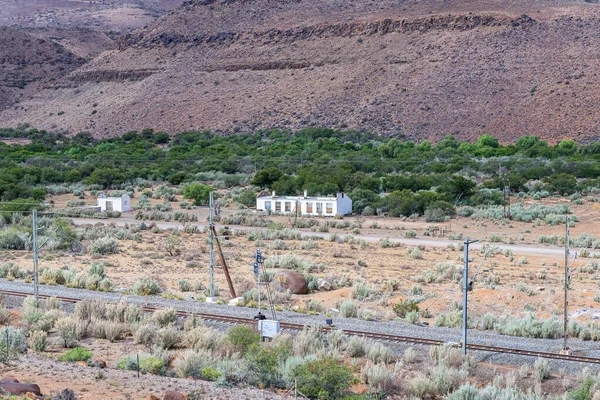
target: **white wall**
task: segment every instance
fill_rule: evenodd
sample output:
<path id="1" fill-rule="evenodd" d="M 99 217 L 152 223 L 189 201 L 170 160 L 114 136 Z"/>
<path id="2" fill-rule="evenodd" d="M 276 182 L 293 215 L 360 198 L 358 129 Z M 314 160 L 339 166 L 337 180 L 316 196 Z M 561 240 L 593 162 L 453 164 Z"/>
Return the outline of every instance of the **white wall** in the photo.
<path id="1" fill-rule="evenodd" d="M 108 207 L 107 208 L 107 203 L 112 203 L 112 211 L 126 212 L 131 210 L 131 202 L 130 198 L 127 194 L 123 194 L 120 198 L 114 197 L 99 197 L 97 200 L 97 204 L 101 209 L 101 211 L 106 211 Z"/>
<path id="2" fill-rule="evenodd" d="M 274 213 L 287 214 L 292 214 L 296 212 L 295 208 L 298 204 L 298 211 L 304 215 L 313 215 L 334 216 L 338 214 L 348 215 L 352 213 L 352 200 L 345 195 L 338 194 L 337 198 L 322 199 L 308 198 L 290 198 L 286 199 L 282 198 L 262 197 L 257 198 L 256 207 L 257 211 L 265 211 L 269 209 Z M 280 203 L 280 209 L 276 210 L 276 203 Z M 331 212 L 328 212 L 327 204 L 331 205 Z M 289 203 L 289 212 L 286 208 L 286 203 Z M 312 210 L 307 209 L 310 203 L 312 206 Z M 320 203 L 320 209 L 318 206 Z"/>

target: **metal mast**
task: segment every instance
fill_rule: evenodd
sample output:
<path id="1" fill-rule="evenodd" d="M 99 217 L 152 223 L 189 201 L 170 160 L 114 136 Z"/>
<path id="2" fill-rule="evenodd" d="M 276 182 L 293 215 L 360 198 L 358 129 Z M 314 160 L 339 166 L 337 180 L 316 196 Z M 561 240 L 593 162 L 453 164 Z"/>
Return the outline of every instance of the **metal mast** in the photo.
<path id="1" fill-rule="evenodd" d="M 564 320 L 563 335 L 564 337 L 563 350 L 566 351 L 568 350 L 567 344 L 568 332 L 568 293 L 570 276 L 569 271 L 569 218 L 570 217 L 566 216 L 565 245 L 565 266 L 564 289 Z"/>
<path id="2" fill-rule="evenodd" d="M 39 286 L 38 263 L 38 252 L 39 248 L 38 239 L 38 220 L 37 209 L 34 209 L 32 218 L 33 220 L 33 239 L 34 273 L 34 289 L 35 299 L 39 301 Z"/>
<path id="3" fill-rule="evenodd" d="M 209 196 L 209 226 L 210 224 L 209 235 L 210 260 L 209 269 L 209 274 L 210 278 L 209 283 L 209 292 L 210 298 L 214 298 L 214 267 L 215 265 L 214 254 L 214 196 L 212 190 Z"/>
<path id="4" fill-rule="evenodd" d="M 471 241 L 467 240 L 464 240 L 464 257 L 463 280 L 463 309 L 462 332 L 462 353 L 466 356 L 467 340 L 467 330 L 468 326 L 467 322 L 468 314 L 467 308 L 468 302 L 468 292 L 472 290 L 473 282 L 469 282 L 468 275 L 469 257 L 468 259 L 469 246 L 470 244 L 478 242 L 478 240 Z"/>

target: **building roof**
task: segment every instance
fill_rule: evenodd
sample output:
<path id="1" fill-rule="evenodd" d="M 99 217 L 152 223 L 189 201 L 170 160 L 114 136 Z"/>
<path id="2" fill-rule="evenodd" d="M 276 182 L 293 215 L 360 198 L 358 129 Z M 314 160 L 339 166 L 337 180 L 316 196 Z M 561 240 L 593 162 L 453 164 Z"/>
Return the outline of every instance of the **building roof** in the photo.
<path id="1" fill-rule="evenodd" d="M 297 201 L 302 200 L 311 201 L 334 201 L 338 198 L 334 197 L 315 197 L 307 196 L 309 197 L 299 196 L 277 196 L 273 197 L 272 195 L 265 195 L 263 196 L 259 196 L 258 199 L 262 199 L 285 200 L 292 200 Z"/>

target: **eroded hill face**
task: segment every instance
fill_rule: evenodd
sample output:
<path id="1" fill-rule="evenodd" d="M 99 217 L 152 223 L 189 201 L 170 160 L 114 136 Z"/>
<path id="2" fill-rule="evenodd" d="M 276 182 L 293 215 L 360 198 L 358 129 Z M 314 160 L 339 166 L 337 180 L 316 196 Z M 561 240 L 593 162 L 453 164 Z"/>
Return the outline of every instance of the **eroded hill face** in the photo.
<path id="1" fill-rule="evenodd" d="M 5 27 L 0 29 L 0 110 L 9 107 L 23 99 L 43 89 L 46 85 L 55 83 L 68 72 L 74 70 L 84 64 L 85 60 L 77 55 L 67 50 L 62 46 L 50 40 L 37 37 L 15 29 Z"/>
<path id="2" fill-rule="evenodd" d="M 62 128 L 73 134 L 85 130 L 104 137 L 147 127 L 173 132 L 189 129 L 209 129 L 226 133 L 245 132 L 262 128 L 300 128 L 312 125 L 360 129 L 413 138 L 437 140 L 450 133 L 464 139 L 488 133 L 508 141 L 526 134 L 537 135 L 552 142 L 566 137 L 584 141 L 600 137 L 600 80 L 600 5 L 583 1 L 440 1 L 239 0 L 198 0 L 189 2 L 146 27 L 118 39 L 113 50 L 105 52 L 29 102 L 0 114 L 0 124 L 8 127 L 24 121 L 41 128 Z"/>

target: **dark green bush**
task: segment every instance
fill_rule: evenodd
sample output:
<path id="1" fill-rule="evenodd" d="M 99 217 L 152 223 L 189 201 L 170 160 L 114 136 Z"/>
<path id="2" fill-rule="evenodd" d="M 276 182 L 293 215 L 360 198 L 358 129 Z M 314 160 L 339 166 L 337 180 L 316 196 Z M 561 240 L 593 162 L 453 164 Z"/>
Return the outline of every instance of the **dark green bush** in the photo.
<path id="1" fill-rule="evenodd" d="M 260 334 L 255 331 L 252 327 L 244 325 L 239 325 L 231 328 L 227 333 L 227 340 L 233 345 L 235 349 L 243 354 L 245 354 L 252 344 L 260 342 Z"/>
<path id="2" fill-rule="evenodd" d="M 88 361 L 92 357 L 92 353 L 86 348 L 82 347 L 76 347 L 69 350 L 59 358 L 60 361 L 67 362 Z"/>
<path id="3" fill-rule="evenodd" d="M 304 394 L 312 399 L 325 399 L 332 400 L 342 398 L 352 384 L 354 380 L 353 374 L 351 368 L 340 364 L 334 357 L 327 357 L 311 362 L 304 363 L 298 366 L 293 370 L 293 374 L 297 381 L 298 389 Z"/>

